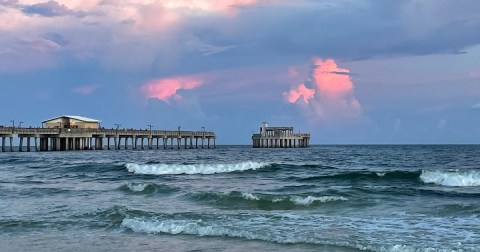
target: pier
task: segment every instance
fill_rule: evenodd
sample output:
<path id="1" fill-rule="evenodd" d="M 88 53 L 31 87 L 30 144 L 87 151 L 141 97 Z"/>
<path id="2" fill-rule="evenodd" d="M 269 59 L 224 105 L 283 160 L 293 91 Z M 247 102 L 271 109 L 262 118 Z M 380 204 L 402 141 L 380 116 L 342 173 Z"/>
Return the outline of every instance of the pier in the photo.
<path id="1" fill-rule="evenodd" d="M 304 148 L 309 147 L 310 143 L 310 133 L 294 133 L 293 127 L 269 127 L 267 122 L 262 122 L 260 129 L 260 133 L 252 134 L 253 148 Z"/>
<path id="2" fill-rule="evenodd" d="M 209 148 L 216 148 L 216 136 L 214 132 L 198 131 L 137 130 L 133 129 L 115 129 L 93 128 L 32 128 L 0 127 L 1 148 L 1 152 L 14 151 L 14 138 L 19 137 L 19 142 L 18 151 L 62 151 L 85 150 L 120 150 L 123 142 L 123 148 L 136 150 L 141 149 L 158 149 L 162 147 L 163 149 L 172 148 L 180 149 Z"/>

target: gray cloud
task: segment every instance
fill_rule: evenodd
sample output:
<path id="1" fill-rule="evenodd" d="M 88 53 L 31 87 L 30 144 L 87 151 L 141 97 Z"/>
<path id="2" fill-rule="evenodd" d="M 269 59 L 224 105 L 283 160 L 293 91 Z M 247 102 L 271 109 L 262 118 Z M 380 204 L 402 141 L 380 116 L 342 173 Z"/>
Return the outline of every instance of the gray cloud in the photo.
<path id="1" fill-rule="evenodd" d="M 46 17 L 51 17 L 71 15 L 76 16 L 81 18 L 87 16 L 88 13 L 81 11 L 75 11 L 68 8 L 66 6 L 55 1 L 47 1 L 49 2 L 35 4 L 31 5 L 24 5 L 21 9 L 23 13 L 33 15 L 38 15 Z M 92 12 L 91 15 L 98 15 L 101 13 L 96 12 Z"/>
<path id="2" fill-rule="evenodd" d="M 44 3 L 40 3 L 27 6 L 24 6 L 22 10 L 25 14 L 37 14 L 41 16 L 48 17 L 62 16 L 72 14 L 73 12 L 64 5 L 59 3 L 55 1 L 51 1 Z"/>

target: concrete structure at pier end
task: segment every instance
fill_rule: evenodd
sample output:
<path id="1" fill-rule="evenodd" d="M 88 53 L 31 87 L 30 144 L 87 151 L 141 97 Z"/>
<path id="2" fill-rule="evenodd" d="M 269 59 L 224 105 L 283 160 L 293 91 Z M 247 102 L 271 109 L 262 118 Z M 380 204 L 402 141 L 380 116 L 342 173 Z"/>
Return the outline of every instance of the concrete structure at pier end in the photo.
<path id="1" fill-rule="evenodd" d="M 294 133 L 293 127 L 269 127 L 267 122 L 262 122 L 260 129 L 260 133 L 254 133 L 252 137 L 253 144 L 253 148 L 304 148 L 309 147 L 310 143 L 310 133 Z"/>

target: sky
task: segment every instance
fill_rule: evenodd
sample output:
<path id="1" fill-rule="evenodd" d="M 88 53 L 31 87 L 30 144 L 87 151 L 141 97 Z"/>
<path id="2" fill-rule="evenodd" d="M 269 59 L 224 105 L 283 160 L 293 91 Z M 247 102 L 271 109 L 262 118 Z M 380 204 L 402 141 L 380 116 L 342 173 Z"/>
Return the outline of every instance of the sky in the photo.
<path id="1" fill-rule="evenodd" d="M 0 94 L 1 98 L 0 125 L 11 125 L 10 120 L 34 127 L 41 126 L 41 121 L 60 115 L 78 115 L 101 120 L 104 127 L 111 128 L 117 123 L 127 128 L 146 128 L 150 124 L 156 129 L 206 130 L 216 132 L 218 144 L 251 144 L 251 136 L 264 120 L 271 126 L 293 126 L 296 132 L 310 132 L 312 144 L 433 144 L 480 143 L 480 11 L 480 0 L 400 0 L 394 1 L 372 0 L 52 0 L 0 0 Z"/>

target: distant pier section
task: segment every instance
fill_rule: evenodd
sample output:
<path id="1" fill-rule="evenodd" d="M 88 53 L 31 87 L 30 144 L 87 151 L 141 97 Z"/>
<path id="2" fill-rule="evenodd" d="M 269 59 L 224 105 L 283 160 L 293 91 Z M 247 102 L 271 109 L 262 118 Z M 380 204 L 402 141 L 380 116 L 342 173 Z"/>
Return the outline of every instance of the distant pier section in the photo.
<path id="1" fill-rule="evenodd" d="M 294 133 L 293 127 L 269 127 L 267 122 L 263 122 L 261 125 L 259 134 L 255 133 L 252 137 L 253 144 L 253 148 L 304 148 L 309 147 L 310 143 L 310 133 Z"/>
<path id="2" fill-rule="evenodd" d="M 42 122 L 42 128 L 27 128 L 15 127 L 15 123 L 10 127 L 0 127 L 1 148 L 1 152 L 14 151 L 14 137 L 19 137 L 19 142 L 18 151 L 52 151 L 97 150 L 111 149 L 120 150 L 123 146 L 123 149 L 153 149 L 155 145 L 158 150 L 161 145 L 164 149 L 171 148 L 183 149 L 204 148 L 216 148 L 216 136 L 214 132 L 202 131 L 181 131 L 179 126 L 177 130 L 153 130 L 151 124 L 147 130 L 137 129 L 121 129 L 117 123 L 115 129 L 106 129 L 100 127 L 100 121 L 98 120 L 77 116 L 60 116 Z M 7 150 L 7 139 L 9 143 Z"/>

